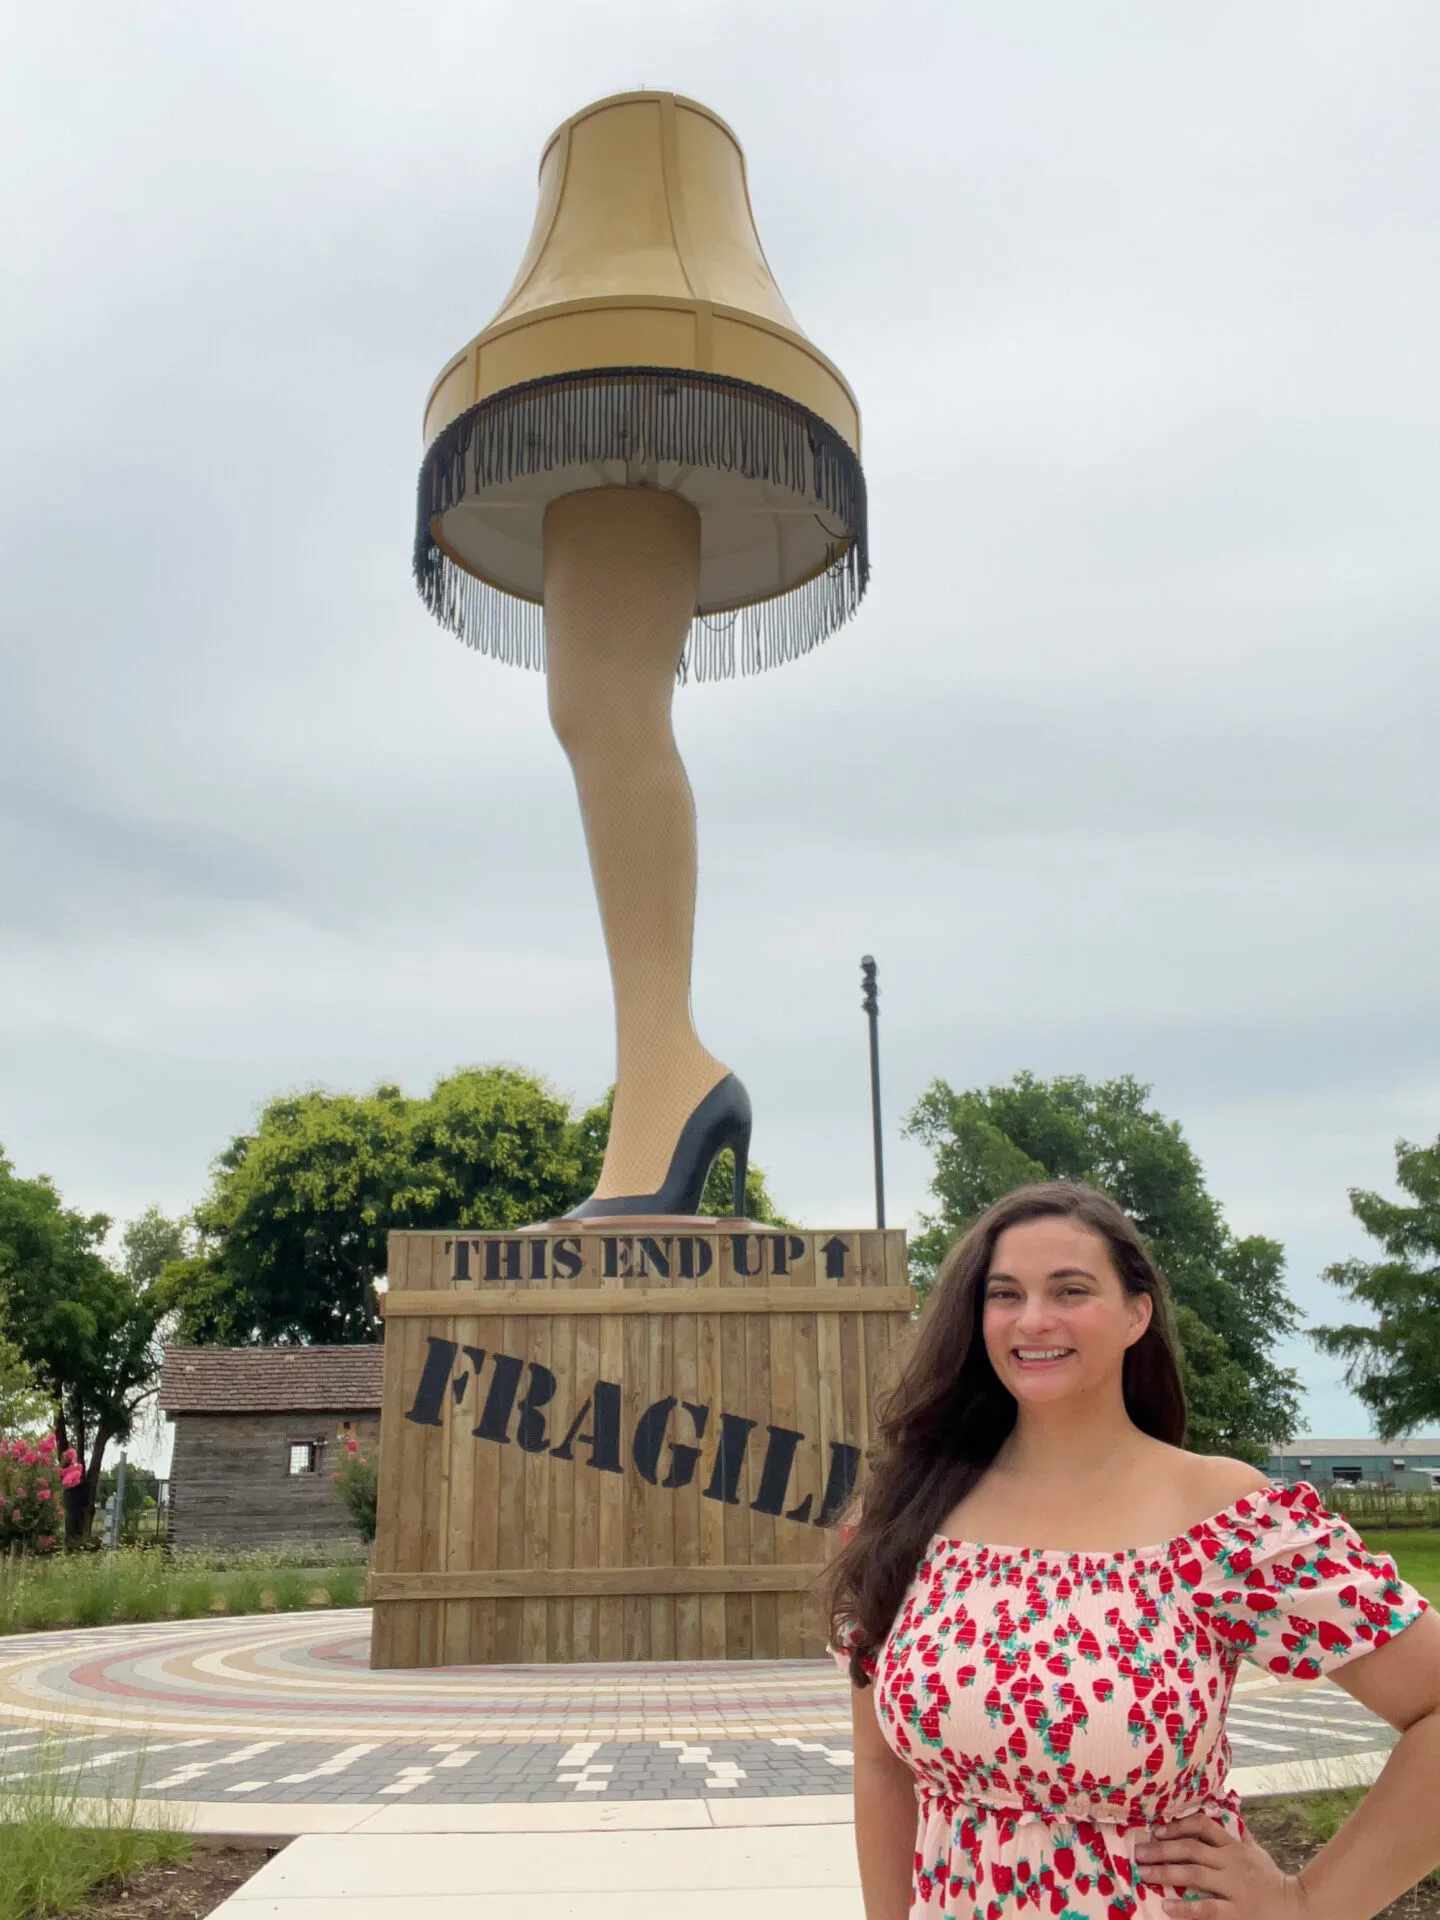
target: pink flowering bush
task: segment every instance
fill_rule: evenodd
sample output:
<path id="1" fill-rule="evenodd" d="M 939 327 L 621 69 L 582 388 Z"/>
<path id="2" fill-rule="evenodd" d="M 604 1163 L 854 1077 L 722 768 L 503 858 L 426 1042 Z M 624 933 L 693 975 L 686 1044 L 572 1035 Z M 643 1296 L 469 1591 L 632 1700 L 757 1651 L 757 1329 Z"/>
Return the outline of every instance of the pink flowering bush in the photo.
<path id="1" fill-rule="evenodd" d="M 80 1483 L 84 1476 L 73 1449 L 60 1450 L 53 1434 L 33 1443 L 23 1438 L 0 1438 L 0 1553 L 18 1550 L 39 1553 L 52 1552 L 64 1528 L 63 1491 Z"/>
<path id="2" fill-rule="evenodd" d="M 370 1543 L 375 1539 L 378 1470 L 360 1450 L 358 1441 L 351 1435 L 346 1440 L 340 1467 L 331 1476 L 362 1539 Z"/>

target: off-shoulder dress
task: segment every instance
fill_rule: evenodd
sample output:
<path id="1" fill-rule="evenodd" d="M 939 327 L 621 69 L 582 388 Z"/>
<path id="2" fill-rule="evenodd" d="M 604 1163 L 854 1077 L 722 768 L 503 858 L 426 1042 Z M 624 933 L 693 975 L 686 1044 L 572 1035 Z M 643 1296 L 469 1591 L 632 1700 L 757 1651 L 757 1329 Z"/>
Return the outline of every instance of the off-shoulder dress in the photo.
<path id="1" fill-rule="evenodd" d="M 1312 1680 L 1378 1647 L 1417 1618 L 1427 1605 L 1386 1557 L 1371 1555 L 1344 1518 L 1326 1509 L 1313 1486 L 1303 1482 L 1253 1493 L 1164 1545 L 1097 1554 L 984 1545 L 936 1535 L 928 1545 L 886 1642 L 870 1660 L 878 1722 L 888 1743 L 915 1773 L 918 1811 L 912 1920 L 1003 1920 L 1037 1914 L 1060 1920 L 1119 1920 L 1160 1914 L 1164 1892 L 1138 1878 L 1133 1845 L 1154 1824 L 1199 1810 L 1238 1830 L 1239 1797 L 1225 1785 L 1230 1759 L 1224 1719 L 1241 1657 L 1284 1679 Z M 842 1632 L 835 1658 L 848 1665 Z"/>

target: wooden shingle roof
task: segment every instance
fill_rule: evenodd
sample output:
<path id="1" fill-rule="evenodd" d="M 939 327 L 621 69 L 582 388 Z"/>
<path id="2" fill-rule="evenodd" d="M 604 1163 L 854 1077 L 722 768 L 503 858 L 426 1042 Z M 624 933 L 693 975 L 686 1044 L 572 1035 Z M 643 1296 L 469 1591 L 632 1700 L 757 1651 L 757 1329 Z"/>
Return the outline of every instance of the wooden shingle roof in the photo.
<path id="1" fill-rule="evenodd" d="M 164 1352 L 159 1391 L 159 1408 L 168 1413 L 281 1412 L 311 1410 L 376 1410 L 380 1409 L 383 1348 L 375 1344 L 298 1347 L 167 1347 Z"/>

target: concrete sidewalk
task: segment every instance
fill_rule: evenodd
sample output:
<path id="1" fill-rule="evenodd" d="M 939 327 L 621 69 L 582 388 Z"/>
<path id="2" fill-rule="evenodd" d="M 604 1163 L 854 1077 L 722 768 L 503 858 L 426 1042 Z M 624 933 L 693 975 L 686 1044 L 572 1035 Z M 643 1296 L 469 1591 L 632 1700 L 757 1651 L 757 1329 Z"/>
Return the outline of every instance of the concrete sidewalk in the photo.
<path id="1" fill-rule="evenodd" d="M 193 1807 L 196 1828 L 275 1836 L 306 1823 L 299 1836 L 219 1909 L 211 1920 L 402 1920 L 422 1902 L 428 1920 L 672 1920 L 679 1911 L 689 1920 L 864 1920 L 854 1852 L 851 1796 L 840 1794 L 742 1800 L 433 1806 Z M 1388 1754 L 1380 1749 L 1296 1766 L 1240 1768 L 1230 1778 L 1245 1796 L 1371 1782 Z M 277 1834 L 276 1815 L 290 1816 Z"/>
<path id="2" fill-rule="evenodd" d="M 428 1920 L 673 1920 L 681 1913 L 689 1920 L 864 1920 L 850 1822 L 789 1826 L 772 1821 L 764 1826 L 736 1826 L 545 1833 L 308 1836 L 294 1841 L 217 1911 L 218 1920 L 405 1920 L 422 1909 Z"/>

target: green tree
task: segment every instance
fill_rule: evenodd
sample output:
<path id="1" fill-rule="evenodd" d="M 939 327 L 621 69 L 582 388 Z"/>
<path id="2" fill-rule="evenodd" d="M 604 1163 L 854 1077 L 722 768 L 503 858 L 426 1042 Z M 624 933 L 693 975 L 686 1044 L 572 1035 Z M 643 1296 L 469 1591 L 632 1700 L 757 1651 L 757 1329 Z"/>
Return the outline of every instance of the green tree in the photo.
<path id="1" fill-rule="evenodd" d="M 316 1091 L 279 1098 L 266 1105 L 253 1132 L 234 1139 L 215 1163 L 211 1189 L 194 1216 L 201 1242 L 196 1252 L 166 1265 L 162 1284 L 180 1340 L 201 1344 L 340 1343 L 373 1340 L 379 1327 L 373 1283 L 384 1271 L 389 1230 L 458 1228 L 502 1232 L 558 1216 L 587 1195 L 598 1176 L 609 1128 L 610 1098 L 576 1118 L 565 1101 L 539 1080 L 511 1067 L 468 1068 L 442 1079 L 425 1098 L 409 1099 L 393 1084 L 363 1096 Z M 760 1171 L 751 1168 L 746 1189 L 755 1218 L 776 1218 Z M 728 1211 L 729 1199 L 712 1207 L 730 1164 L 723 1154 L 706 1191 L 705 1210 Z"/>
<path id="2" fill-rule="evenodd" d="M 35 1436 L 48 1416 L 49 1408 L 46 1398 L 39 1390 L 19 1348 L 0 1332 L 0 1435 Z"/>
<path id="3" fill-rule="evenodd" d="M 734 1164 L 732 1152 L 727 1148 L 718 1155 L 710 1170 L 699 1205 L 702 1216 L 731 1217 L 734 1201 Z M 745 1216 L 751 1220 L 787 1227 L 794 1224 L 778 1211 L 768 1189 L 764 1172 L 752 1162 L 747 1165 L 745 1189 Z"/>
<path id="4" fill-rule="evenodd" d="M 168 1218 L 157 1206 L 153 1206 L 125 1225 L 121 1235 L 121 1262 L 123 1269 L 138 1288 L 147 1289 L 158 1281 L 165 1268 L 188 1254 L 193 1236 L 183 1220 Z"/>
<path id="5" fill-rule="evenodd" d="M 85 1216 L 67 1207 L 48 1178 L 25 1179 L 0 1155 L 0 1315 L 33 1380 L 53 1410 L 55 1432 L 62 1450 L 73 1446 L 85 1470 L 83 1480 L 65 1493 L 66 1531 L 71 1541 L 83 1538 L 90 1528 L 106 1446 L 129 1436 L 136 1411 L 153 1388 L 159 1360 L 157 1291 L 106 1260 L 100 1248 L 111 1222 L 103 1213 Z"/>
<path id="6" fill-rule="evenodd" d="M 1352 1213 L 1386 1256 L 1374 1263 L 1355 1258 L 1332 1264 L 1323 1277 L 1375 1317 L 1371 1324 L 1353 1323 L 1308 1330 L 1324 1351 L 1347 1359 L 1345 1379 L 1369 1410 L 1382 1440 L 1393 1440 L 1440 1416 L 1440 1141 L 1422 1148 L 1402 1140 L 1396 1144 L 1396 1181 L 1412 1204 L 1391 1202 L 1372 1192 L 1351 1188 L 1349 1198 Z"/>
<path id="7" fill-rule="evenodd" d="M 413 1100 L 388 1083 L 363 1096 L 318 1090 L 279 1097 L 264 1107 L 254 1132 L 235 1137 L 215 1162 L 210 1192 L 195 1211 L 200 1251 L 165 1269 L 165 1290 L 178 1315 L 177 1338 L 199 1344 L 350 1343 L 376 1339 L 379 1326 L 373 1283 L 385 1270 L 387 1235 L 392 1228 L 510 1228 L 554 1216 L 585 1195 L 593 1168 L 593 1145 L 574 1124 L 566 1102 L 539 1081 L 509 1067 L 464 1069 L 438 1082 L 427 1097 Z"/>
<path id="8" fill-rule="evenodd" d="M 911 1245 L 917 1288 L 927 1293 L 942 1255 L 990 1204 L 1014 1187 L 1050 1179 L 1085 1181 L 1110 1194 L 1136 1222 L 1168 1280 L 1175 1305 L 1189 1409 L 1189 1443 L 1200 1451 L 1229 1453 L 1256 1461 L 1295 1432 L 1299 1411 L 1298 1376 L 1273 1359 L 1276 1338 L 1296 1328 L 1296 1313 L 1283 1287 L 1284 1254 L 1278 1243 L 1262 1236 L 1235 1237 L 1205 1185 L 1202 1168 L 1178 1125 L 1147 1105 L 1150 1089 L 1128 1075 L 1095 1084 L 1078 1075 L 1042 1081 L 1024 1072 L 1005 1085 L 956 1093 L 943 1081 L 934 1081 L 907 1118 L 906 1132 L 928 1144 L 935 1156 L 931 1190 L 940 1204 Z"/>

